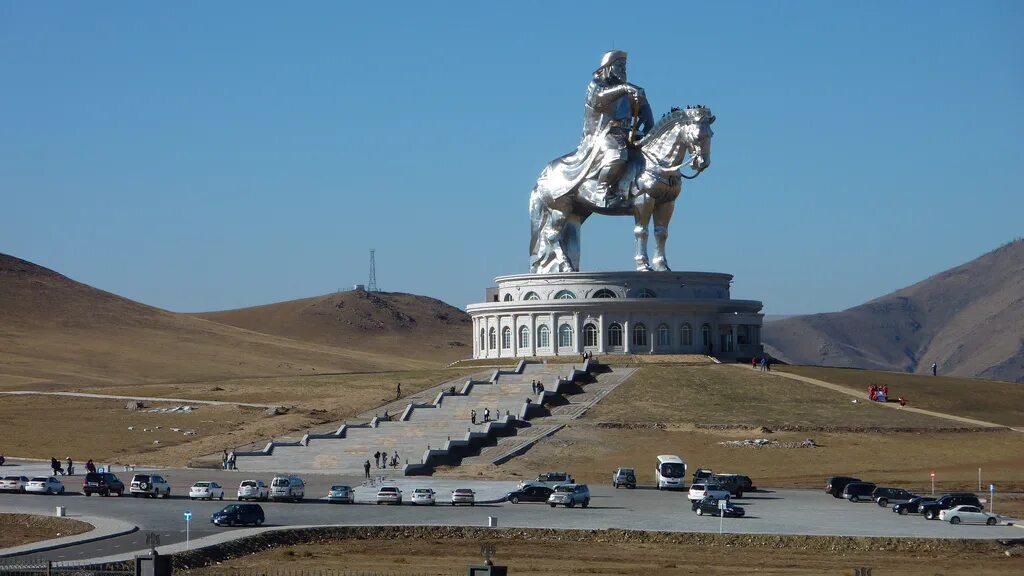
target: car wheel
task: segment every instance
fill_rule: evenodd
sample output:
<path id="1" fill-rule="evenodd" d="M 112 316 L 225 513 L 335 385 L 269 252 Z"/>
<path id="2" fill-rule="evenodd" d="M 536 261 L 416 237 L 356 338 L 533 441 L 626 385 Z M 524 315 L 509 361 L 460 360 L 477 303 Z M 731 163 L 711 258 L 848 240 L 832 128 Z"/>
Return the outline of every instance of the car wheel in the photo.
<path id="1" fill-rule="evenodd" d="M 742 491 L 738 491 L 735 497 L 737 498 L 741 498 L 743 497 L 743 493 Z"/>
<path id="2" fill-rule="evenodd" d="M 85 494 L 86 497 L 89 497 L 93 494 L 90 492 L 86 491 Z"/>
<path id="3" fill-rule="evenodd" d="M 263 524 L 264 520 L 261 518 L 259 519 L 257 519 L 256 524 L 257 526 L 261 526 Z"/>
<path id="4" fill-rule="evenodd" d="M 64 494 L 65 492 L 65 488 L 62 486 L 59 492 L 60 494 Z"/>
<path id="5" fill-rule="evenodd" d="M 123 488 L 117 492 L 118 497 L 121 498 L 119 497 L 123 496 Z"/>
<path id="6" fill-rule="evenodd" d="M 556 504 L 550 504 L 550 507 L 555 508 L 556 506 Z"/>
<path id="7" fill-rule="evenodd" d="M 924 515 L 926 519 L 931 520 L 935 519 L 936 515 L 935 511 L 929 510 L 927 511 L 926 511 Z"/>
<path id="8" fill-rule="evenodd" d="M 233 520 L 229 519 L 227 521 L 226 519 L 225 525 L 228 527 L 232 527 L 234 523 Z"/>
<path id="9" fill-rule="evenodd" d="M 575 502 L 573 500 L 569 500 L 571 501 L 567 502 L 566 507 L 567 507 L 571 508 L 575 506 Z"/>
<path id="10" fill-rule="evenodd" d="M 635 489 L 636 487 L 636 485 L 635 484 L 631 484 L 627 486 L 629 487 L 627 488 L 631 489 Z"/>
<path id="11" fill-rule="evenodd" d="M 137 493 L 131 493 L 131 496 L 134 498 L 136 498 L 140 495 Z"/>
<path id="12" fill-rule="evenodd" d="M 997 521 L 996 518 L 991 518 L 991 517 L 986 520 L 986 525 L 991 526 L 996 525 Z"/>
<path id="13" fill-rule="evenodd" d="M 887 507 L 888 501 L 886 498 L 880 498 L 877 502 L 880 507 Z"/>
<path id="14" fill-rule="evenodd" d="M 518 504 L 520 500 L 519 500 L 518 496 L 513 496 L 510 500 L 510 502 L 514 504 Z"/>
<path id="15" fill-rule="evenodd" d="M 859 502 L 859 497 L 855 495 L 853 495 L 848 498 L 850 502 L 855 502 L 853 503 Z"/>
<path id="16" fill-rule="evenodd" d="M 582 503 L 582 507 L 586 509 L 589 505 L 589 499 L 585 499 Z"/>
<path id="17" fill-rule="evenodd" d="M 956 516 L 955 516 L 950 519 L 950 523 L 953 524 L 960 524 L 961 522 L 960 518 Z"/>
<path id="18" fill-rule="evenodd" d="M 906 508 L 902 508 L 897 512 L 901 515 L 906 515 L 908 514 L 908 510 Z"/>
<path id="19" fill-rule="evenodd" d="M 222 501 L 223 501 L 224 497 L 222 492 L 219 497 L 219 500 Z"/>
<path id="20" fill-rule="evenodd" d="M 702 508 L 697 508 L 696 510 L 696 514 L 699 516 L 703 516 L 703 512 Z"/>

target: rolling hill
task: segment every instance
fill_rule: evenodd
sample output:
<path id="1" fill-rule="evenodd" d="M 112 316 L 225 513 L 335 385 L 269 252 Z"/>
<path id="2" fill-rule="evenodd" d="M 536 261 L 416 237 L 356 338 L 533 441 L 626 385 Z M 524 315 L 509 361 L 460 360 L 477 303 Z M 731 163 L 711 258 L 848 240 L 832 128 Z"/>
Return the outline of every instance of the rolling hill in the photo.
<path id="1" fill-rule="evenodd" d="M 315 337 L 316 329 L 309 329 L 305 339 L 293 339 L 154 308 L 78 282 L 47 268 L 0 253 L 0 388 L 13 389 L 30 384 L 36 389 L 51 387 L 69 388 L 77 384 L 121 384 L 167 382 L 189 382 L 234 378 L 439 367 L 449 359 L 445 354 L 418 358 L 394 354 L 393 346 L 377 351 L 373 338 L 348 340 L 357 344 L 347 349 Z M 464 352 L 452 346 L 448 355 L 459 356 Z M 442 342 L 455 341 L 455 337 L 446 333 Z"/>
<path id="2" fill-rule="evenodd" d="M 762 335 L 767 351 L 782 360 L 790 363 L 927 373 L 935 362 L 941 374 L 1024 382 L 1024 240 L 1018 239 L 967 263 L 935 275 L 921 282 L 841 312 L 798 316 L 765 323 Z"/>

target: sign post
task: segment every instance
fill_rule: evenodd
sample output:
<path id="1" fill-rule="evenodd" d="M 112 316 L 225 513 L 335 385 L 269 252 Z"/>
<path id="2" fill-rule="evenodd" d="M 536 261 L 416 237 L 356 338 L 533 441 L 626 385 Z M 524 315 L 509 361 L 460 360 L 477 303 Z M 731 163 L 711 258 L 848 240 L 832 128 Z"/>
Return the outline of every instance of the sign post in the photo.
<path id="1" fill-rule="evenodd" d="M 982 489 L 981 469 L 979 466 L 978 471 L 978 490 L 981 491 Z"/>
<path id="2" fill-rule="evenodd" d="M 931 479 L 931 495 L 933 495 L 934 497 L 935 491 L 935 473 L 934 471 L 930 473 Z"/>
<path id="3" fill-rule="evenodd" d="M 994 484 L 990 484 L 989 487 L 990 496 L 990 500 L 989 504 L 990 512 L 994 513 L 994 498 L 995 488 Z"/>
<path id="4" fill-rule="evenodd" d="M 728 505 L 728 501 L 724 500 L 719 500 L 718 505 L 720 516 L 720 534 L 722 534 L 724 529 L 724 518 L 726 509 Z"/>
<path id="5" fill-rule="evenodd" d="M 190 550 L 190 545 L 189 541 L 190 537 L 190 523 L 192 516 L 192 510 L 186 510 L 183 515 L 186 525 L 186 550 Z"/>

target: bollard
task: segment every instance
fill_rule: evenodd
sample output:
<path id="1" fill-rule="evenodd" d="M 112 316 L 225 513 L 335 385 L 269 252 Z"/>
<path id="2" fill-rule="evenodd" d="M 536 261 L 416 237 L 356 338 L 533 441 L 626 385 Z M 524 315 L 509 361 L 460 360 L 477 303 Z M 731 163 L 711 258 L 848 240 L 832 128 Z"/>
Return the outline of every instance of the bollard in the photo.
<path id="1" fill-rule="evenodd" d="M 488 516 L 488 527 L 492 528 L 496 528 L 497 526 L 497 518 L 493 516 Z"/>
<path id="2" fill-rule="evenodd" d="M 57 506 L 56 508 L 55 515 L 58 517 L 65 517 L 66 515 L 66 508 L 63 506 Z"/>

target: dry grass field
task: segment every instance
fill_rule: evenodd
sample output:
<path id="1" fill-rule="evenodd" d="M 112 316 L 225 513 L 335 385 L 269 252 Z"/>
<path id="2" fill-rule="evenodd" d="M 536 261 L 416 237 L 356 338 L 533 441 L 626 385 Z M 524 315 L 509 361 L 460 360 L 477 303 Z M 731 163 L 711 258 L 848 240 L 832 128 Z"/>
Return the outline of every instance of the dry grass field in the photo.
<path id="1" fill-rule="evenodd" d="M 839 384 L 866 395 L 869 384 L 888 385 L 891 397 L 904 396 L 910 405 L 920 408 L 990 421 L 1008 426 L 1024 427 L 1024 385 L 1000 381 L 924 375 L 839 368 L 779 365 L 775 369 Z"/>
<path id="2" fill-rule="evenodd" d="M 91 531 L 94 527 L 90 524 L 73 519 L 23 514 L 5 514 L 0 514 L 0 549 L 22 545 L 55 538 L 75 535 Z"/>

